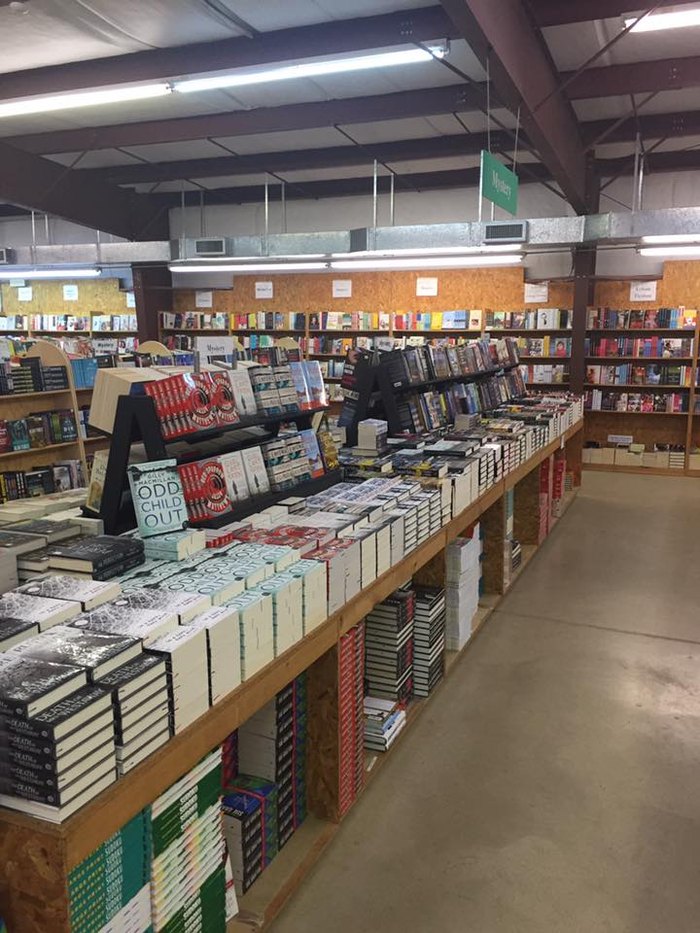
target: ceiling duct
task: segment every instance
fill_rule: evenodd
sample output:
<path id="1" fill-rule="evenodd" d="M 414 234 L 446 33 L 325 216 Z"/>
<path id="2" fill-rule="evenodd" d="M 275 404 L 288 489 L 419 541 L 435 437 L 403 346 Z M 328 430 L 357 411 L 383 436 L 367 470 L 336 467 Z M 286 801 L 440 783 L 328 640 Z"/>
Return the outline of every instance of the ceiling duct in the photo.
<path id="1" fill-rule="evenodd" d="M 528 234 L 528 225 L 527 221 L 508 221 L 504 222 L 489 222 L 484 225 L 484 235 L 483 242 L 486 244 L 505 243 L 523 243 L 527 242 Z"/>

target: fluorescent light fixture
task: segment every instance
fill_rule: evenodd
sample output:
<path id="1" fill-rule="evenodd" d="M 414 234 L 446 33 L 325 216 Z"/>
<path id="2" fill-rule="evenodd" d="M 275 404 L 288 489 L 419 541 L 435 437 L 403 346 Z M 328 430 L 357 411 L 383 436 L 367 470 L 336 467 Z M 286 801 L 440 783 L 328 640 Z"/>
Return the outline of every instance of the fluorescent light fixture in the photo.
<path id="1" fill-rule="evenodd" d="M 441 269 L 454 268 L 474 268 L 492 266 L 508 266 L 521 264 L 524 257 L 520 255 L 500 255 L 483 255 L 475 256 L 422 258 L 418 255 L 415 259 L 403 258 L 371 259 L 351 261 L 331 261 L 330 268 L 334 271 L 380 271 L 403 270 Z"/>
<path id="2" fill-rule="evenodd" d="M 337 253 L 331 254 L 331 259 L 372 258 L 376 259 L 410 257 L 435 256 L 439 255 L 450 256 L 459 256 L 480 255 L 500 253 L 513 253 L 518 251 L 522 248 L 521 244 L 496 244 L 471 247 L 445 247 L 423 248 L 405 248 L 369 251 L 358 251 L 346 253 Z"/>
<path id="3" fill-rule="evenodd" d="M 259 264 L 268 263 L 273 264 L 280 261 L 328 260 L 328 254 L 289 254 L 274 256 L 235 256 L 213 257 L 206 257 L 206 263 L 223 263 L 228 265 L 232 265 L 236 263 L 252 263 Z M 202 263 L 204 257 L 196 257 L 192 256 L 181 261 L 184 263 Z M 174 264 L 172 268 L 183 272 L 184 266 Z"/>
<path id="4" fill-rule="evenodd" d="M 7 103 L 0 104 L 0 118 L 59 111 L 114 103 L 134 101 L 160 97 L 171 93 L 171 85 L 164 83 L 105 89 L 43 97 L 27 98 Z"/>
<path id="5" fill-rule="evenodd" d="M 700 243 L 700 233 L 696 234 L 657 235 L 642 236 L 641 240 L 642 242 L 649 245 L 656 244 L 662 245 L 667 244 L 689 244 Z"/>
<path id="6" fill-rule="evenodd" d="M 269 263 L 254 262 L 222 265 L 169 265 L 170 272 L 201 273 L 206 274 L 224 272 L 239 273 L 269 273 L 323 271 L 329 268 L 329 262 L 291 262 Z"/>
<path id="7" fill-rule="evenodd" d="M 700 258 L 700 245 L 696 246 L 678 246 L 668 245 L 670 246 L 648 247 L 640 248 L 638 251 L 639 255 L 647 257 L 688 258 Z"/>
<path id="8" fill-rule="evenodd" d="M 185 93 L 205 91 L 215 89 L 239 87 L 293 79 L 315 77 L 397 66 L 430 61 L 436 56 L 442 59 L 447 53 L 447 45 L 443 43 L 439 45 L 429 46 L 430 50 L 415 48 L 383 52 L 354 57 L 310 61 L 292 65 L 280 65 L 269 69 L 253 71 L 239 71 L 214 76 L 182 80 L 174 82 L 173 88 L 176 92 Z"/>
<path id="9" fill-rule="evenodd" d="M 632 28 L 631 32 L 647 32 L 696 26 L 700 26 L 700 7 L 694 7 L 653 13 L 643 18 L 637 25 Z M 638 17 L 625 18 L 625 26 L 629 27 Z"/>
<path id="10" fill-rule="evenodd" d="M 100 269 L 88 268 L 80 268 L 76 269 L 48 269 L 10 270 L 4 269 L 0 270 L 0 280 L 22 279 L 26 280 L 47 279 L 52 279 L 71 280 L 76 279 L 99 278 L 101 274 Z"/>

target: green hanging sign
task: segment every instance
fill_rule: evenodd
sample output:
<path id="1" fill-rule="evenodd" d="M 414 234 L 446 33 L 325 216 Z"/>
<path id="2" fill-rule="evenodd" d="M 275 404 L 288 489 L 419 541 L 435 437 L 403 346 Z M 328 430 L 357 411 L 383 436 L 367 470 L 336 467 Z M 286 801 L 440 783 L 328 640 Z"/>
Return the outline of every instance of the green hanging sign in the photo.
<path id="1" fill-rule="evenodd" d="M 513 215 L 517 214 L 518 194 L 519 181 L 517 176 L 486 150 L 481 151 L 481 170 L 480 187 L 481 197 L 485 198 Z"/>

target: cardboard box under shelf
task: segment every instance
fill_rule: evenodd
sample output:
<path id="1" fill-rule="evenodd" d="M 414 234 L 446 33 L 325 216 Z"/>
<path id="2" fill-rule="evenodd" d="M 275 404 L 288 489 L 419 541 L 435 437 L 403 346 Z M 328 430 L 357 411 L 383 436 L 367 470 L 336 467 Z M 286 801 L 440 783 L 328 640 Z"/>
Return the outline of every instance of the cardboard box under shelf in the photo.
<path id="1" fill-rule="evenodd" d="M 694 470 L 700 470 L 700 453 L 690 453 L 689 456 L 689 469 Z"/>
<path id="2" fill-rule="evenodd" d="M 627 450 L 619 449 L 615 451 L 614 461 L 615 465 L 620 466 L 642 468 L 642 459 L 643 455 L 639 453 L 633 453 Z"/>

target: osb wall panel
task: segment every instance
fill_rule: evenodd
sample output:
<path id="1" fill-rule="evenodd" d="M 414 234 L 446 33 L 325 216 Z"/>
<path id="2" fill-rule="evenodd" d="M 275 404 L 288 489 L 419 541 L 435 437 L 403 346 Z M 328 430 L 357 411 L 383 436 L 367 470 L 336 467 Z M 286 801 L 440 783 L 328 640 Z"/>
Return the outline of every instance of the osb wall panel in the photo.
<path id="1" fill-rule="evenodd" d="M 614 309 L 672 307 L 684 306 L 690 308 L 700 307 L 700 262 L 685 261 L 665 262 L 663 277 L 657 284 L 657 299 L 652 302 L 630 302 L 630 281 L 618 282 L 597 282 L 595 295 L 596 305 L 600 307 L 608 307 Z"/>
<path id="2" fill-rule="evenodd" d="M 602 445 L 607 445 L 609 435 L 632 435 L 635 443 L 642 443 L 651 447 L 654 443 L 666 444 L 685 444 L 686 438 L 687 418 L 673 415 L 629 415 L 610 413 L 587 413 L 585 420 L 585 440 L 597 442 Z"/>
<path id="3" fill-rule="evenodd" d="M 523 294 L 524 272 L 519 268 L 497 269 L 433 270 L 421 272 L 371 272 L 276 275 L 271 277 L 274 284 L 274 300 L 255 300 L 255 282 L 265 280 L 264 274 L 235 277 L 232 290 L 213 291 L 214 312 L 250 313 L 256 311 L 302 312 L 328 310 L 333 311 L 433 311 L 468 309 L 516 310 L 524 308 Z M 548 304 L 552 307 L 571 307 L 573 297 L 571 284 L 551 283 Z M 175 290 L 174 311 L 183 313 L 195 310 L 195 290 Z M 416 280 L 420 277 L 438 277 L 438 297 L 416 297 Z M 352 279 L 353 293 L 351 299 L 332 299 L 332 283 L 333 279 Z"/>
<path id="4" fill-rule="evenodd" d="M 136 313 L 127 309 L 125 293 L 119 290 L 119 280 L 115 279 L 75 280 L 67 279 L 55 282 L 31 282 L 32 302 L 21 302 L 17 301 L 18 289 L 8 284 L 0 285 L 0 294 L 2 298 L 2 314 L 69 314 L 82 315 L 91 313 L 106 314 Z M 65 301 L 63 297 L 63 284 L 75 284 L 78 288 L 78 301 Z"/>

